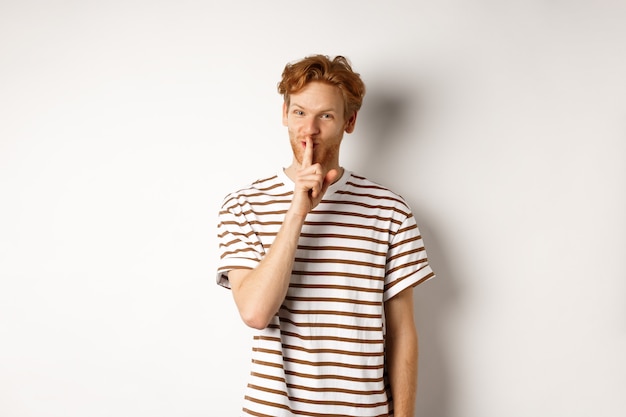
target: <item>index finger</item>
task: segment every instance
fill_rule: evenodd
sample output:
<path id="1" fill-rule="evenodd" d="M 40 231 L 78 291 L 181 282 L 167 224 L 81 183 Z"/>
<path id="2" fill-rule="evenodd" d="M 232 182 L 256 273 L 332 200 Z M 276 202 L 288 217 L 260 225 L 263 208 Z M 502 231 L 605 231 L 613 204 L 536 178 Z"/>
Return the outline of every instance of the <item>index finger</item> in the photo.
<path id="1" fill-rule="evenodd" d="M 302 162 L 302 168 L 306 168 L 312 165 L 313 157 L 313 143 L 311 138 L 306 138 L 305 147 Z"/>

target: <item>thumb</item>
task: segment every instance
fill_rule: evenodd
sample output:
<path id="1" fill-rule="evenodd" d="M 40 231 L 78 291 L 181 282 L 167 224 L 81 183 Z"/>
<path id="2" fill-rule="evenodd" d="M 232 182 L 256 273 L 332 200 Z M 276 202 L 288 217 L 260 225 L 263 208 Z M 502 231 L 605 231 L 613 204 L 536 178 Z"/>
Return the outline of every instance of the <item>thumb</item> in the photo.
<path id="1" fill-rule="evenodd" d="M 337 180 L 339 176 L 339 172 L 335 169 L 330 169 L 332 170 L 328 171 L 324 179 L 323 187 L 322 190 L 324 194 L 326 190 L 327 190 L 329 186 Z"/>

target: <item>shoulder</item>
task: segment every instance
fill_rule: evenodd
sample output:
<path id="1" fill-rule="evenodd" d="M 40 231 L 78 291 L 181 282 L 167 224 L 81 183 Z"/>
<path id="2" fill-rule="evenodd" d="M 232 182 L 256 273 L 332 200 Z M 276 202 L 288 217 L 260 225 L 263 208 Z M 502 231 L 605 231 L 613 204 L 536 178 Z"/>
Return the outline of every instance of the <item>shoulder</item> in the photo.
<path id="1" fill-rule="evenodd" d="M 270 200 L 282 195 L 286 195 L 290 193 L 286 188 L 283 180 L 276 174 L 272 174 L 261 177 L 240 188 L 225 195 L 222 203 L 222 207 L 228 207 L 253 202 L 265 200 Z"/>
<path id="2" fill-rule="evenodd" d="M 402 196 L 386 186 L 360 175 L 351 172 L 350 176 L 347 180 L 345 190 L 344 192 L 349 193 L 360 198 L 366 199 L 383 204 L 403 208 L 408 212 L 410 212 L 410 208 L 407 202 Z"/>

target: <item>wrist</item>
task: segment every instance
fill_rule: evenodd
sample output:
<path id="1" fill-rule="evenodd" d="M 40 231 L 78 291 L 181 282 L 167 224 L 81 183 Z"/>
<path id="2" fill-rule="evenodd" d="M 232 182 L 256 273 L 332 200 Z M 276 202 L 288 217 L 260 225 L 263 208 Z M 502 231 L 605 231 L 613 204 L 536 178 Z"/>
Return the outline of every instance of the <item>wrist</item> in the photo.
<path id="1" fill-rule="evenodd" d="M 305 220 L 308 213 L 307 212 L 303 210 L 297 209 L 292 206 L 292 207 L 289 208 L 285 214 L 284 221 L 285 222 L 291 221 L 296 222 L 303 224 Z"/>

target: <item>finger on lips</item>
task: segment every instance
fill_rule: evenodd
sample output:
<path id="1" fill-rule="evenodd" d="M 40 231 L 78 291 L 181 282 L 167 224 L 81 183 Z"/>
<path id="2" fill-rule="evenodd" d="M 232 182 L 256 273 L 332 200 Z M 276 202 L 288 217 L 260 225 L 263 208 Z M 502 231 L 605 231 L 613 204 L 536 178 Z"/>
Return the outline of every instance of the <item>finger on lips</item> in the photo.
<path id="1" fill-rule="evenodd" d="M 313 155 L 313 143 L 311 139 L 307 138 L 305 143 L 305 147 L 303 157 L 302 164 L 302 168 L 304 168 L 308 167 L 312 165 Z"/>

